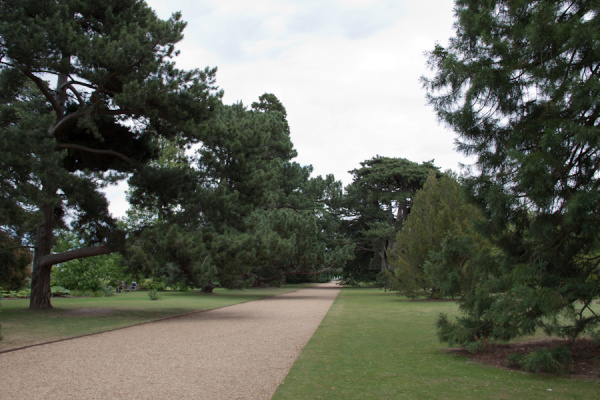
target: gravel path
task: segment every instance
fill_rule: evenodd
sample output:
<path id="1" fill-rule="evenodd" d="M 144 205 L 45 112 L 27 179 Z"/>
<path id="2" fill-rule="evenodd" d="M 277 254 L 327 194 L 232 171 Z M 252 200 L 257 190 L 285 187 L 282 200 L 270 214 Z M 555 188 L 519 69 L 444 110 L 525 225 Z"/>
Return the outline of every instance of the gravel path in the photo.
<path id="1" fill-rule="evenodd" d="M 5 399 L 258 399 L 269 399 L 285 376 L 329 309 L 340 289 L 333 284 L 323 284 L 313 287 L 265 299 L 105 333 L 25 349 L 0 355 L 0 398 Z"/>

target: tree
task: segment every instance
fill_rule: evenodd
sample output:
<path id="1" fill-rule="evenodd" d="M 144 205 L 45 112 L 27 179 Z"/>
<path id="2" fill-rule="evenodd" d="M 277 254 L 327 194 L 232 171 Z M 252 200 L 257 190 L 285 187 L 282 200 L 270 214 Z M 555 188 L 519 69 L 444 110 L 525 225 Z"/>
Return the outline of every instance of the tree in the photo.
<path id="1" fill-rule="evenodd" d="M 168 282 L 178 278 L 190 285 L 211 291 L 213 279 L 228 288 L 240 288 L 253 284 L 280 283 L 290 274 L 316 274 L 342 265 L 348 257 L 348 245 L 338 239 L 337 219 L 328 208 L 332 198 L 340 197 L 341 185 L 333 176 L 310 178 L 312 167 L 299 165 L 290 160 L 297 155 L 290 140 L 285 108 L 274 94 L 264 94 L 249 108 L 240 103 L 216 107 L 214 118 L 208 123 L 201 145 L 197 150 L 192 167 L 182 165 L 163 168 L 157 173 L 172 174 L 171 170 L 179 170 L 179 180 L 172 179 L 158 190 L 152 190 L 139 183 L 130 193 L 130 200 L 134 207 L 138 227 L 142 224 L 150 226 L 130 241 L 128 256 L 131 268 L 145 275 L 158 275 Z M 152 178 L 139 177 L 145 182 L 150 182 Z M 155 174 L 159 181 L 168 181 Z"/>
<path id="2" fill-rule="evenodd" d="M 423 79 L 430 99 L 440 118 L 455 130 L 461 138 L 459 147 L 463 152 L 477 156 L 476 166 L 480 173 L 472 177 L 469 184 L 475 197 L 484 207 L 490 219 L 488 233 L 503 252 L 502 258 L 486 279 L 478 285 L 475 296 L 460 302 L 465 314 L 454 323 L 443 317 L 439 322 L 440 334 L 445 341 L 463 344 L 476 343 L 486 338 L 505 340 L 532 333 L 539 329 L 573 340 L 583 332 L 592 331 L 600 325 L 600 317 L 590 306 L 600 293 L 598 228 L 600 221 L 600 79 L 600 29 L 600 7 L 594 1 L 498 1 L 490 2 L 458 0 L 456 4 L 456 34 L 445 49 L 438 44 L 428 59 L 436 72 L 435 77 Z"/>
<path id="3" fill-rule="evenodd" d="M 30 308 L 50 308 L 50 272 L 53 265 L 73 259 L 109 253 L 119 244 L 115 222 L 108 213 L 106 199 L 99 189 L 130 175 L 134 185 L 144 183 L 140 177 L 152 178 L 148 163 L 158 155 L 152 138 L 181 139 L 185 144 L 201 141 L 204 124 L 219 101 L 220 94 L 214 86 L 214 69 L 182 71 L 175 68 L 171 59 L 175 53 L 174 46 L 181 38 L 185 24 L 176 13 L 167 21 L 160 20 L 144 2 L 133 0 L 110 0 L 100 3 L 75 1 L 47 2 L 6 0 L 0 3 L 0 79 L 2 83 L 2 107 L 9 118 L 2 121 L 2 159 L 7 160 L 3 180 L 11 197 L 3 197 L 2 208 L 11 216 L 1 223 L 26 241 L 31 241 L 35 247 Z M 52 255 L 55 228 L 64 226 L 68 218 L 73 228 L 81 232 L 89 246 Z"/>
<path id="4" fill-rule="evenodd" d="M 443 240 L 448 236 L 459 237 L 466 236 L 472 223 L 478 219 L 479 211 L 475 206 L 467 203 L 462 194 L 460 185 L 450 171 L 438 177 L 431 171 L 422 189 L 416 192 L 410 214 L 397 234 L 395 239 L 396 245 L 392 251 L 392 267 L 396 280 L 396 288 L 402 293 L 411 297 L 424 293 L 431 297 L 438 297 L 442 295 L 439 285 L 433 284 L 431 275 L 425 266 L 432 252 L 440 252 Z"/>
<path id="5" fill-rule="evenodd" d="M 343 205 L 345 209 L 344 222 L 344 230 L 355 245 L 355 261 L 347 265 L 344 274 L 348 279 L 373 279 L 377 274 L 388 270 L 388 251 L 394 249 L 396 232 L 408 216 L 414 195 L 422 187 L 431 171 L 438 172 L 431 162 L 415 163 L 405 159 L 382 157 L 378 156 L 361 163 L 362 168 L 352 170 L 353 182 L 347 186 Z"/>

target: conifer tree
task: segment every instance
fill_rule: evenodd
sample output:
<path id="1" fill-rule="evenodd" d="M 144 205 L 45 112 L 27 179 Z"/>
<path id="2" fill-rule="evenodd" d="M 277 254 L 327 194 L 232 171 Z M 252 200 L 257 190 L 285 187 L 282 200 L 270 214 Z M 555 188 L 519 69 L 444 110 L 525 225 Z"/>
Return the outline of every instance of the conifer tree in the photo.
<path id="1" fill-rule="evenodd" d="M 466 236 L 471 224 L 477 220 L 480 213 L 475 206 L 467 203 L 462 194 L 460 184 L 449 172 L 438 177 L 431 172 L 422 189 L 416 192 L 410 214 L 397 234 L 395 239 L 396 245 L 392 252 L 392 266 L 396 280 L 395 288 L 405 295 L 411 297 L 424 294 L 430 297 L 439 297 L 443 295 L 439 287 L 432 282 L 432 277 L 425 267 L 430 255 L 441 250 L 443 240 L 449 235 L 460 237 Z"/>
<path id="2" fill-rule="evenodd" d="M 4 84 L 2 88 L 2 106 L 11 118 L 2 120 L 2 161 L 9 159 L 2 190 L 12 192 L 10 198 L 3 196 L 2 206 L 12 217 L 2 221 L 2 226 L 16 235 L 31 239 L 35 250 L 30 308 L 50 308 L 50 273 L 52 265 L 72 259 L 108 253 L 118 244 L 114 221 L 108 213 L 106 199 L 98 189 L 131 175 L 134 185 L 152 177 L 147 164 L 157 156 L 154 137 L 179 138 L 185 143 L 195 143 L 202 139 L 204 124 L 218 103 L 220 95 L 214 86 L 214 69 L 182 71 L 174 67 L 175 44 L 181 40 L 185 24 L 178 13 L 163 21 L 141 0 L 109 0 L 101 2 L 6 0 L 0 3 L 0 79 Z M 85 237 L 90 246 L 58 254 L 51 254 L 55 230 L 67 221 Z M 154 177 L 155 188 L 164 188 L 173 176 L 161 174 L 166 180 L 160 182 Z M 32 110 L 31 115 L 20 111 L 26 108 Z M 32 92 L 23 94 L 23 87 Z"/>
<path id="3" fill-rule="evenodd" d="M 360 163 L 362 168 L 352 170 L 353 182 L 347 186 L 343 202 L 344 214 L 344 231 L 355 246 L 355 259 L 345 267 L 344 276 L 350 280 L 374 280 L 375 276 L 388 270 L 388 251 L 395 247 L 395 235 L 408 215 L 414 195 L 422 187 L 431 171 L 438 173 L 438 169 L 431 162 L 417 163 L 404 159 L 378 156 Z"/>
<path id="4" fill-rule="evenodd" d="M 600 183 L 600 6 L 597 1 L 562 0 L 496 1 L 456 0 L 456 33 L 446 48 L 438 44 L 429 56 L 435 76 L 424 80 L 430 99 L 440 118 L 459 134 L 461 151 L 477 157 L 476 166 L 480 173 L 472 178 L 470 184 L 475 198 L 484 206 L 490 221 L 488 232 L 505 254 L 474 292 L 474 296 L 461 303 L 465 315 L 453 322 L 443 317 L 439 322 L 441 338 L 449 342 L 474 345 L 485 338 L 505 340 L 535 332 L 538 328 L 573 340 L 582 333 L 594 331 L 600 323 L 600 315 L 590 306 L 600 295 L 599 267 Z"/>

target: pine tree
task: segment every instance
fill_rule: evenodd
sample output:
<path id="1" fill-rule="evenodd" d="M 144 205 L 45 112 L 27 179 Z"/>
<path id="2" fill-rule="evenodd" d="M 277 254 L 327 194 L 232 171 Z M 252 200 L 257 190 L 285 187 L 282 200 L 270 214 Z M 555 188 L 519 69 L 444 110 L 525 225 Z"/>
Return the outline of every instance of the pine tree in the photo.
<path id="1" fill-rule="evenodd" d="M 481 173 L 470 181 L 474 195 L 485 208 L 490 220 L 488 232 L 504 253 L 504 258 L 476 290 L 476 298 L 462 304 L 465 315 L 455 322 L 440 320 L 440 331 L 444 339 L 464 344 L 487 338 L 506 340 L 533 333 L 541 326 L 546 332 L 574 339 L 583 332 L 595 330 L 600 323 L 600 317 L 590 304 L 600 295 L 598 227 L 600 223 L 600 4 L 596 1 L 490 1 L 456 0 L 456 34 L 447 47 L 437 46 L 430 56 L 430 62 L 437 75 L 424 81 L 432 103 L 441 118 L 460 135 L 460 150 L 477 157 L 476 167 Z"/>
<path id="2" fill-rule="evenodd" d="M 72 259 L 112 252 L 118 243 L 115 222 L 108 213 L 106 199 L 98 189 L 131 175 L 141 184 L 139 177 L 153 177 L 146 167 L 157 155 L 154 137 L 180 138 L 186 143 L 197 143 L 202 137 L 204 124 L 218 103 L 220 95 L 214 86 L 214 69 L 182 71 L 174 67 L 175 44 L 181 39 L 185 24 L 176 13 L 168 20 L 160 20 L 144 2 L 133 0 L 108 0 L 104 2 L 8 0 L 0 2 L 0 79 L 2 86 L 2 106 L 10 118 L 2 120 L 2 153 L 9 173 L 3 179 L 11 198 L 3 197 L 2 207 L 11 217 L 1 224 L 16 235 L 28 232 L 35 249 L 30 308 L 50 308 L 50 273 L 52 265 Z M 64 225 L 67 214 L 73 227 L 84 235 L 91 246 L 59 254 L 51 254 L 55 229 Z M 29 109 L 32 114 L 22 113 L 22 109 Z M 22 159 L 16 155 L 29 155 Z"/>

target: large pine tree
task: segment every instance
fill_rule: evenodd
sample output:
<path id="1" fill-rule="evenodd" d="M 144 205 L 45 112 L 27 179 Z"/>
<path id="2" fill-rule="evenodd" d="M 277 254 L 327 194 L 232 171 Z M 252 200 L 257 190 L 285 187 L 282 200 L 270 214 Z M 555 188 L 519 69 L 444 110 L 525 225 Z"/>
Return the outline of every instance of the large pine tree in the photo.
<path id="1" fill-rule="evenodd" d="M 456 33 L 447 47 L 437 46 L 429 57 L 436 76 L 424 81 L 438 116 L 459 134 L 461 151 L 477 156 L 476 166 L 481 173 L 470 181 L 475 194 L 490 216 L 489 232 L 504 251 L 505 257 L 471 296 L 463 301 L 465 316 L 454 323 L 444 320 L 439 321 L 443 339 L 465 344 L 487 338 L 505 340 L 532 333 L 538 328 L 573 339 L 583 332 L 594 330 L 600 323 L 600 316 L 591 306 L 600 293 L 599 267 L 600 183 L 600 2 L 586 0 L 486 1 L 456 0 Z"/>
<path id="2" fill-rule="evenodd" d="M 50 273 L 52 265 L 73 259 L 111 252 L 118 241 L 114 222 L 107 210 L 107 201 L 99 189 L 128 176 L 152 178 L 146 167 L 149 161 L 157 157 L 156 138 L 175 139 L 184 144 L 197 142 L 202 138 L 204 122 L 209 118 L 220 97 L 214 86 L 214 70 L 181 71 L 174 67 L 175 44 L 181 40 L 185 24 L 177 13 L 167 20 L 160 20 L 142 0 L 110 0 L 99 2 L 71 0 L 56 1 L 6 0 L 0 2 L 0 73 L 2 108 L 2 204 L 2 229 L 33 243 L 35 250 L 30 308 L 50 308 Z M 58 254 L 51 254 L 55 229 L 67 222 L 83 235 L 90 246 Z M 154 178 L 155 186 L 162 184 Z"/>

